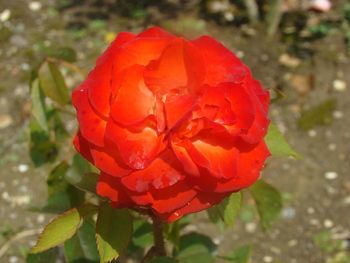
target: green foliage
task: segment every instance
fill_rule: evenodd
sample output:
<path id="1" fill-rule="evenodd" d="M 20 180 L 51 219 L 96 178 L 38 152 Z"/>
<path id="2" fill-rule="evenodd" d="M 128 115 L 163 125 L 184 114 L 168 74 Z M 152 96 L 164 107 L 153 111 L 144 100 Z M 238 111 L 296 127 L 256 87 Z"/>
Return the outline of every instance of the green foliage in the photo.
<path id="1" fill-rule="evenodd" d="M 216 245 L 212 241 L 210 237 L 200 234 L 193 232 L 182 236 L 180 239 L 180 245 L 178 250 L 175 255 L 180 263 L 195 263 L 199 262 L 204 263 L 214 263 L 214 258 L 213 253 L 216 249 Z"/>
<path id="2" fill-rule="evenodd" d="M 133 227 L 132 218 L 128 210 L 124 209 L 115 209 L 111 207 L 108 203 L 100 204 L 96 228 L 96 237 L 97 245 L 100 256 L 101 262 L 108 262 L 116 259 L 119 255 L 125 251 L 132 237 Z"/>
<path id="3" fill-rule="evenodd" d="M 154 240 L 153 235 L 153 228 L 151 224 L 142 220 L 134 220 L 134 226 L 133 224 L 134 231 L 132 239 L 133 244 L 138 247 L 143 248 L 153 244 Z"/>
<path id="4" fill-rule="evenodd" d="M 325 101 L 308 110 L 302 112 L 300 117 L 298 121 L 298 124 L 301 129 L 306 131 L 311 129 L 318 125 L 326 125 L 331 123 L 333 119 L 333 118 L 332 114 L 334 110 L 336 105 L 336 101 L 333 99 L 329 99 Z"/>
<path id="5" fill-rule="evenodd" d="M 67 260 L 67 263 L 99 263 L 99 257 L 96 244 L 95 235 L 95 224 L 93 220 L 86 220 L 71 239 L 67 240 L 64 244 L 64 248 L 65 256 Z"/>
<path id="6" fill-rule="evenodd" d="M 313 236 L 313 240 L 316 245 L 322 250 L 329 253 L 335 252 L 342 249 L 342 241 L 338 239 L 339 240 L 336 240 L 332 238 L 332 234 L 331 232 L 326 230 L 327 231 L 324 231 L 320 232 Z"/>
<path id="7" fill-rule="evenodd" d="M 229 197 L 224 199 L 220 204 L 214 206 L 207 210 L 209 217 L 210 218 L 212 222 L 216 223 L 220 220 L 224 222 L 226 226 L 233 226 L 238 215 L 241 207 L 241 203 L 242 197 L 240 192 L 235 192 L 237 193 L 232 193 Z"/>
<path id="8" fill-rule="evenodd" d="M 154 258 L 153 261 L 152 259 L 150 263 L 177 263 L 178 261 L 172 258 L 168 257 L 156 257 L 158 258 Z"/>
<path id="9" fill-rule="evenodd" d="M 55 247 L 40 253 L 34 254 L 28 254 L 26 258 L 26 263 L 56 263 L 56 262 L 59 252 L 57 247 Z"/>
<path id="10" fill-rule="evenodd" d="M 62 214 L 57 217 L 47 225 L 41 234 L 38 240 L 36 245 L 32 248 L 31 253 L 38 253 L 42 252 L 59 245 L 63 243 L 74 235 L 81 224 L 84 216 L 90 216 L 94 211 L 95 213 L 96 208 L 90 205 L 86 205 L 79 208 L 74 208 L 69 210 Z"/>
<path id="11" fill-rule="evenodd" d="M 251 254 L 251 250 L 252 250 L 250 245 L 243 245 L 233 250 L 228 256 L 222 258 L 225 260 L 225 261 L 233 263 L 249 263 L 250 258 Z"/>
<path id="12" fill-rule="evenodd" d="M 262 180 L 258 180 L 254 185 L 249 188 L 253 198 L 257 206 L 257 208 L 260 218 L 260 222 L 264 230 L 266 230 L 270 228 L 273 221 L 279 216 L 282 209 L 282 197 L 279 191 L 269 184 Z"/>
<path id="13" fill-rule="evenodd" d="M 47 118 L 46 113 L 46 109 L 44 100 L 44 96 L 39 83 L 38 79 L 35 79 L 31 84 L 31 93 L 32 109 L 31 114 L 41 129 L 47 132 L 48 130 Z"/>
<path id="14" fill-rule="evenodd" d="M 46 61 L 40 66 L 38 73 L 39 82 L 42 89 L 46 96 L 56 102 L 60 105 L 63 106 L 67 104 L 69 100 L 69 96 L 68 89 L 66 85 L 63 77 L 56 64 L 52 62 Z"/>
<path id="15" fill-rule="evenodd" d="M 271 123 L 268 128 L 268 132 L 265 138 L 265 141 L 273 157 L 274 156 L 291 156 L 296 158 L 300 156 L 291 148 L 291 147 L 285 139 L 282 134 L 279 130 L 277 126 Z"/>
<path id="16" fill-rule="evenodd" d="M 77 58 L 77 55 L 74 49 L 70 47 L 46 47 L 43 51 L 46 56 L 63 60 L 71 63 L 76 62 Z"/>

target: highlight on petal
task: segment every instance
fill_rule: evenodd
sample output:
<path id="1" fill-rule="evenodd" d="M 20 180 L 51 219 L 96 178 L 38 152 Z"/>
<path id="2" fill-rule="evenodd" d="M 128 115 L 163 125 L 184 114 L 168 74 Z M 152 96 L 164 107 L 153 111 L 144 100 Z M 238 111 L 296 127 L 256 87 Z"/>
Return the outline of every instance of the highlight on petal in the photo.
<path id="1" fill-rule="evenodd" d="M 91 106 L 88 99 L 88 93 L 86 85 L 88 85 L 84 81 L 78 88 L 73 91 L 72 96 L 72 102 L 77 112 L 77 118 L 79 123 L 80 131 L 84 138 L 88 141 L 98 146 L 104 146 L 104 135 L 106 127 L 106 121 L 99 116 L 94 110 Z"/>
<path id="2" fill-rule="evenodd" d="M 118 91 L 113 101 L 112 100 L 111 115 L 115 121 L 124 125 L 129 125 L 137 123 L 143 120 L 150 115 L 153 114 L 153 110 L 155 105 L 155 97 L 151 91 L 145 86 L 143 79 L 143 73 L 144 67 L 139 65 L 134 65 L 125 70 L 123 74 L 123 79 L 120 84 Z"/>
<path id="3" fill-rule="evenodd" d="M 187 151 L 185 147 L 179 145 L 175 142 L 172 142 L 172 148 L 177 158 L 180 162 L 182 165 L 185 172 L 191 175 L 198 176 L 200 175 L 199 169 Z"/>
<path id="4" fill-rule="evenodd" d="M 142 170 L 135 171 L 128 175 L 122 178 L 122 183 L 129 189 L 133 191 L 140 192 L 144 192 L 148 191 L 151 187 L 155 189 L 160 189 L 167 188 L 175 184 L 184 179 L 184 175 L 181 168 L 180 164 L 173 153 L 169 150 L 165 150 L 164 152 L 160 154 L 158 158 L 153 161 L 149 166 Z"/>
<path id="5" fill-rule="evenodd" d="M 116 124 L 111 118 L 107 125 L 106 132 L 106 139 L 110 142 L 114 144 L 118 149 L 122 159 L 126 165 L 133 169 L 139 170 L 144 168 L 155 159 L 157 155 L 164 147 L 163 141 L 164 135 L 159 136 L 157 132 L 153 127 L 146 124 L 142 125 L 136 130 L 131 130 L 125 127 Z"/>

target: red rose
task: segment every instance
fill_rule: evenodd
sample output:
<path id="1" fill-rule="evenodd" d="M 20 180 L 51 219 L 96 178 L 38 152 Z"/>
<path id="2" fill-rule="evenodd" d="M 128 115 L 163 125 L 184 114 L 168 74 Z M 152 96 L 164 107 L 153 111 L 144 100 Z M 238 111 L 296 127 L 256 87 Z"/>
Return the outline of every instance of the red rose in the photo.
<path id="1" fill-rule="evenodd" d="M 146 207 L 152 209 L 153 213 L 163 219 L 171 222 L 186 214 L 203 210 L 219 202 L 231 193 L 250 186 L 256 181 L 269 153 L 264 140 L 269 122 L 267 115 L 269 103 L 269 95 L 253 77 L 249 69 L 232 53 L 213 38 L 206 36 L 190 41 L 172 35 L 155 26 L 137 35 L 125 32 L 120 33 L 111 45 L 97 61 L 95 66 L 86 79 L 73 93 L 73 103 L 76 108 L 80 129 L 73 143 L 77 150 L 101 171 L 97 189 L 98 194 L 111 200 L 113 207 Z"/>

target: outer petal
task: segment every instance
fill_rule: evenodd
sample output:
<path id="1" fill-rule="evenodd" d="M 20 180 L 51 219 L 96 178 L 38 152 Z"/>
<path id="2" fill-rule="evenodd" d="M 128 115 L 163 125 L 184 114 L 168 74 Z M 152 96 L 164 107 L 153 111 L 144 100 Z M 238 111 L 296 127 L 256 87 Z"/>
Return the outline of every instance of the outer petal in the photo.
<path id="1" fill-rule="evenodd" d="M 204 83 L 211 86 L 215 86 L 222 82 L 232 82 L 236 83 L 242 81 L 247 73 L 245 66 L 241 62 L 231 51 L 226 48 L 220 43 L 208 36 L 203 36 L 191 42 L 201 51 L 203 58 L 205 62 L 206 70 L 205 79 Z"/>
<path id="2" fill-rule="evenodd" d="M 73 144 L 76 150 L 87 160 L 91 163 L 94 163 L 93 156 L 92 158 L 90 146 L 88 142 L 81 134 L 79 131 L 75 136 L 73 142 Z"/>
<path id="3" fill-rule="evenodd" d="M 142 170 L 136 171 L 127 176 L 122 178 L 122 183 L 129 189 L 133 191 L 140 192 L 144 192 L 149 191 L 151 186 L 157 189 L 161 189 L 166 188 L 175 184 L 183 179 L 184 177 L 181 167 L 173 153 L 169 150 L 166 150 L 146 168 Z"/>
<path id="4" fill-rule="evenodd" d="M 123 160 L 130 168 L 139 170 L 140 169 L 144 169 L 157 155 L 164 147 L 163 142 L 163 135 L 159 136 L 156 131 L 152 127 L 144 125 L 137 130 L 130 130 L 117 124 L 112 120 L 110 120 L 107 125 L 106 132 L 106 138 L 115 145 L 116 145 Z"/>
<path id="5" fill-rule="evenodd" d="M 217 145 L 212 142 L 203 140 L 197 140 L 192 143 L 193 147 L 188 144 L 188 150 L 190 155 L 197 164 L 207 169 L 214 177 L 223 178 L 233 178 L 237 173 L 238 160 L 239 153 L 237 149 L 233 147 L 225 148 L 224 145 Z"/>
<path id="6" fill-rule="evenodd" d="M 127 191 L 126 193 L 123 186 L 120 182 L 120 179 L 109 175 L 105 173 L 102 172 L 100 175 L 96 190 L 98 195 L 103 196 L 101 197 L 106 197 L 113 202 L 114 202 L 114 206 L 121 207 L 126 207 L 131 206 L 134 204 L 133 203 L 129 197 Z"/>
<path id="7" fill-rule="evenodd" d="M 78 88 L 73 91 L 72 98 L 72 102 L 77 112 L 77 116 L 81 133 L 85 139 L 94 144 L 100 146 L 104 146 L 104 136 L 106 125 L 106 121 L 99 116 L 94 110 L 91 106 L 88 99 L 87 82 L 83 82 Z"/>
<path id="8" fill-rule="evenodd" d="M 86 80 L 88 89 L 88 93 L 91 104 L 97 112 L 107 118 L 110 109 L 109 105 L 110 103 L 111 89 L 111 84 L 113 64 L 116 57 L 118 53 L 121 49 L 123 45 L 134 38 L 133 34 L 126 32 L 121 32 L 96 62 L 96 66 L 89 74 Z"/>
<path id="9" fill-rule="evenodd" d="M 199 192 L 193 199 L 184 206 L 178 209 L 171 213 L 165 213 L 160 215 L 161 217 L 162 218 L 170 223 L 182 217 L 187 214 L 201 211 L 206 209 L 220 202 L 227 194 L 215 194 L 203 193 Z"/>
<path id="10" fill-rule="evenodd" d="M 164 30 L 159 27 L 155 26 L 153 26 L 144 31 L 139 34 L 138 33 L 138 37 L 142 38 L 143 37 L 155 37 L 174 38 L 175 36 Z"/>
<path id="11" fill-rule="evenodd" d="M 167 213 L 172 212 L 177 209 L 184 206 L 188 203 L 196 196 L 197 192 L 189 187 L 184 181 L 180 181 L 172 186 L 154 191 L 151 191 L 154 200 L 152 206 L 153 209 L 158 213 Z"/>
<path id="12" fill-rule="evenodd" d="M 200 55 L 193 45 L 185 40 L 180 38 L 176 38 L 170 42 L 158 60 L 150 63 L 147 67 L 145 73 L 145 83 L 154 93 L 164 95 L 171 91 L 176 91 L 181 94 L 187 90 L 191 92 L 200 86 L 204 75 L 204 67 Z"/>
<path id="13" fill-rule="evenodd" d="M 120 86 L 117 94 L 113 102 L 111 110 L 111 115 L 115 121 L 124 125 L 129 125 L 137 123 L 143 120 L 148 116 L 153 113 L 155 102 L 155 97 L 151 91 L 145 86 L 143 79 L 143 71 L 144 67 L 139 65 L 135 65 L 130 67 L 124 72 L 124 76 Z"/>
<path id="14" fill-rule="evenodd" d="M 266 159 L 270 154 L 270 153 L 264 141 L 262 141 L 254 147 L 239 154 L 238 171 L 235 177 L 228 179 L 219 179 L 212 176 L 202 169 L 201 173 L 201 177 L 188 177 L 187 180 L 189 182 L 195 187 L 202 191 L 209 192 L 214 192 L 218 193 L 238 191 L 239 190 L 248 187 L 256 181 L 259 177 L 261 169 L 262 169 Z"/>

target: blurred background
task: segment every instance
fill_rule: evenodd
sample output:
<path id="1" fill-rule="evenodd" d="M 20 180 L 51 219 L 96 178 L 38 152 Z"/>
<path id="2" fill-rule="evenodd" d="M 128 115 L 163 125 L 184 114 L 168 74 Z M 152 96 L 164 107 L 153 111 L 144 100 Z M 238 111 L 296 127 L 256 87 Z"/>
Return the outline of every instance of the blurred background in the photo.
<path id="1" fill-rule="evenodd" d="M 34 212 L 32 208 L 44 205 L 47 196 L 46 179 L 49 168 L 45 165 L 37 170 L 29 156 L 28 127 L 31 108 L 29 82 L 32 70 L 47 56 L 64 56 L 74 70 L 82 74 L 73 74 L 63 71 L 69 89 L 77 85 L 93 66 L 96 59 L 120 31 L 140 32 L 151 25 L 158 25 L 174 33 L 192 39 L 204 34 L 212 35 L 230 49 L 252 69 L 254 75 L 271 93 L 273 103 L 270 109 L 270 116 L 296 151 L 303 156 L 301 160 L 270 158 L 263 173 L 264 178 L 279 189 L 283 196 L 284 206 L 280 219 L 276 221 L 270 231 L 264 233 L 258 223 L 256 210 L 250 199 L 240 212 L 240 219 L 233 229 L 222 231 L 201 215 L 195 216 L 196 224 L 191 227 L 213 237 L 221 252 L 229 251 L 233 246 L 249 244 L 253 246 L 252 263 L 350 263 L 350 58 L 350 1 L 304 0 L 91 0 L 0 0 L 0 263 L 25 263 L 29 247 L 34 244 L 38 230 L 51 219 L 53 215 Z M 72 117 L 66 124 L 69 133 L 73 134 L 77 126 Z"/>

